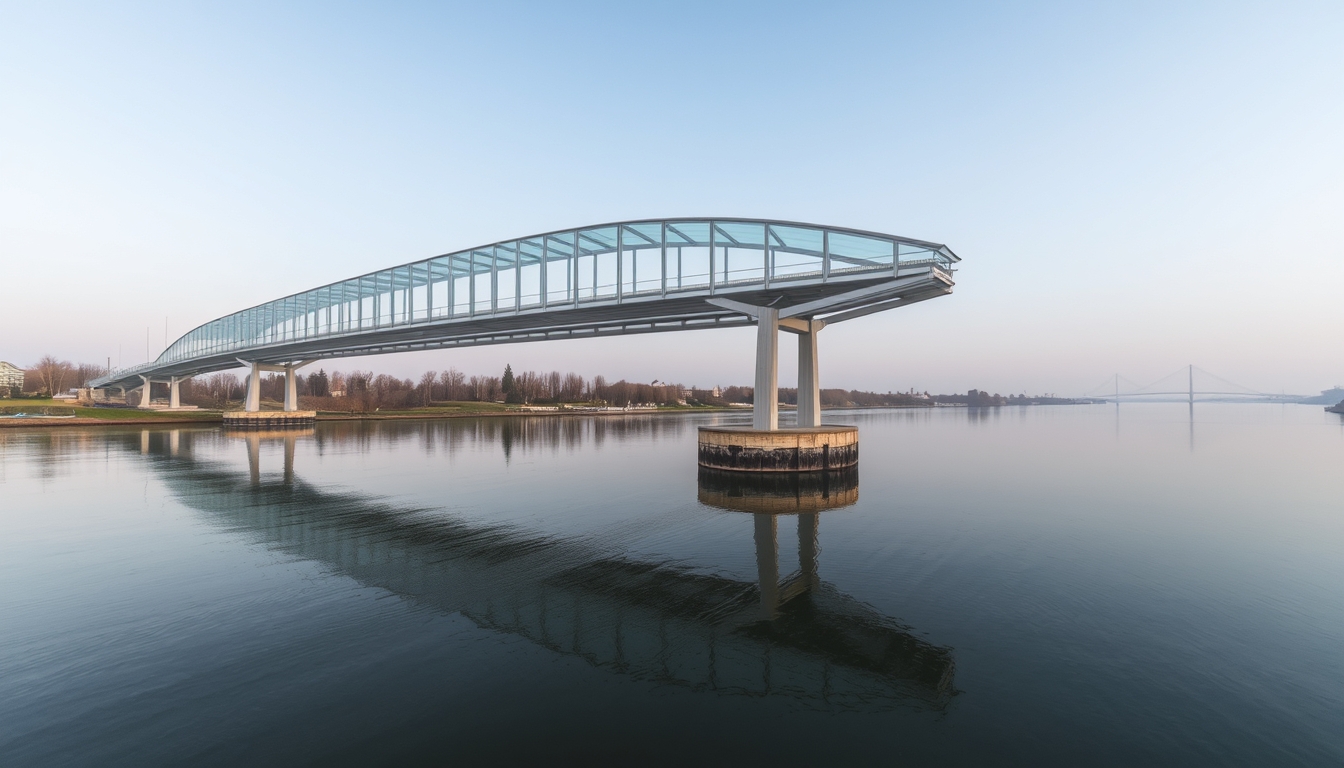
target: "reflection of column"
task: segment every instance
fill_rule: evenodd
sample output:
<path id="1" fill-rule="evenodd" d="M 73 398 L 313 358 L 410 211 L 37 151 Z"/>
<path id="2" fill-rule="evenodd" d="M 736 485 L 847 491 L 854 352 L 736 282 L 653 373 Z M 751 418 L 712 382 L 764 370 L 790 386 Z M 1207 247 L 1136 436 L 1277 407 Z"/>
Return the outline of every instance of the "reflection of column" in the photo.
<path id="1" fill-rule="evenodd" d="M 1194 447 L 1194 437 L 1195 427 L 1194 418 L 1193 401 L 1191 401 L 1189 405 L 1189 449 L 1191 453 L 1193 453 Z"/>
<path id="2" fill-rule="evenodd" d="M 291 434 L 284 436 L 284 482 L 290 485 L 293 481 L 295 451 L 296 447 L 296 437 Z"/>
<path id="3" fill-rule="evenodd" d="M 755 527 L 754 533 L 758 571 L 758 582 L 761 598 L 761 608 L 764 618 L 771 619 L 776 615 L 779 601 L 779 575 L 776 519 L 773 514 L 753 514 Z"/>
<path id="4" fill-rule="evenodd" d="M 254 486 L 260 485 L 260 475 L 259 456 L 260 436 L 254 433 L 247 435 L 246 440 L 251 481 Z"/>
<path id="5" fill-rule="evenodd" d="M 798 515 L 799 562 L 802 579 L 810 591 L 819 586 L 817 558 L 819 547 L 818 537 L 819 523 L 819 516 L 815 513 L 802 513 Z"/>
<path id="6" fill-rule="evenodd" d="M 149 430 L 142 430 L 140 435 L 141 441 L 141 447 L 140 449 L 142 454 L 148 454 L 150 450 L 150 445 Z"/>
<path id="7" fill-rule="evenodd" d="M 778 309 L 771 307 L 760 307 L 757 315 L 758 327 L 753 416 L 753 430 L 778 430 L 778 364 Z"/>
<path id="8" fill-rule="evenodd" d="M 171 456 L 175 457 L 179 454 L 181 429 L 174 429 L 169 432 L 169 452 Z"/>

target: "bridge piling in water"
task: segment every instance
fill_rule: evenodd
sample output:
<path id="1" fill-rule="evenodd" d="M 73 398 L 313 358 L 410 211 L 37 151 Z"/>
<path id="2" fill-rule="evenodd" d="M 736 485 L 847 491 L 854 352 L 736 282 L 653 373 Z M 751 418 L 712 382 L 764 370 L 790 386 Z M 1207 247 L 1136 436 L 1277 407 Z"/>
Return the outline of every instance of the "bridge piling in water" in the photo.
<path id="1" fill-rule="evenodd" d="M 799 472 L 822 471 L 851 467 L 857 463 L 858 451 L 857 427 L 821 425 L 817 334 L 826 325 L 824 320 L 788 317 L 781 320 L 779 310 L 773 307 L 757 307 L 721 300 L 719 304 L 754 316 L 758 326 L 752 427 L 702 427 L 699 434 L 698 461 L 703 467 L 746 472 Z M 780 428 L 778 413 L 778 333 L 782 330 L 797 334 L 799 338 L 797 423 L 795 428 Z"/>

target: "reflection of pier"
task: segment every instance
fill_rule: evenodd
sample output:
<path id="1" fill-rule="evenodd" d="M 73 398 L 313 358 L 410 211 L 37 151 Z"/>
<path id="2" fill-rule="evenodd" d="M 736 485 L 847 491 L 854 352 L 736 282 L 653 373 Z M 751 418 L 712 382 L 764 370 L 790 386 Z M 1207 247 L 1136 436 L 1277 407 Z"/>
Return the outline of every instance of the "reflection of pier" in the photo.
<path id="1" fill-rule="evenodd" d="M 852 505 L 858 500 L 858 470 L 854 467 L 832 472 L 775 474 L 731 472 L 700 467 L 698 481 L 698 498 L 701 503 L 728 510 L 753 513 L 760 599 L 759 618 L 772 621 L 778 619 L 783 608 L 797 597 L 811 594 L 821 586 L 817 567 L 818 541 L 818 512 Z M 798 541 L 799 571 L 781 584 L 778 551 L 778 515 L 798 515 Z"/>
<path id="2" fill-rule="evenodd" d="M 295 477 L 293 466 L 295 436 L 286 433 L 283 480 L 258 471 L 259 445 L 267 435 L 248 436 L 249 472 L 243 475 L 222 465 L 192 460 L 189 432 L 175 438 L 146 432 L 147 451 L 168 457 L 155 463 L 178 499 L 224 526 L 251 534 L 266 544 L 445 613 L 461 613 L 482 627 L 520 635 L 548 648 L 642 680 L 725 694 L 788 697 L 822 709 L 869 710 L 908 705 L 942 709 L 953 695 L 951 651 L 919 639 L 902 626 L 820 580 L 817 567 L 816 514 L 799 515 L 801 574 L 779 583 L 775 516 L 757 517 L 757 551 L 776 555 L 759 559 L 759 585 L 672 564 L 635 561 L 584 542 L 545 537 L 504 526 L 471 524 L 422 510 L 398 508 L 362 494 L 326 492 Z"/>

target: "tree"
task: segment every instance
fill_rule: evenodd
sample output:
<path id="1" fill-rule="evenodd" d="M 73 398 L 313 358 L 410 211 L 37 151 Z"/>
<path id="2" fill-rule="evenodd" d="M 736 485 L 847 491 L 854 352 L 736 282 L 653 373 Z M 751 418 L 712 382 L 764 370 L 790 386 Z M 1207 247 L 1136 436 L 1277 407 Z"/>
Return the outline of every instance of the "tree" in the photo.
<path id="1" fill-rule="evenodd" d="M 506 368 L 501 379 L 500 387 L 506 403 L 521 403 L 523 400 L 510 365 L 506 364 Z"/>
<path id="2" fill-rule="evenodd" d="M 58 360 L 49 354 L 40 359 L 32 369 L 37 375 L 42 390 L 49 394 L 57 394 L 65 389 L 67 380 L 73 376 L 74 372 L 73 366 L 68 362 Z"/>
<path id="3" fill-rule="evenodd" d="M 328 376 L 323 368 L 318 371 L 307 376 L 307 380 L 308 394 L 315 397 L 325 397 L 329 396 L 330 390 Z"/>
<path id="4" fill-rule="evenodd" d="M 432 399 L 433 389 L 438 377 L 436 373 L 432 371 L 428 371 L 422 374 L 419 387 L 421 391 L 422 402 L 424 406 L 429 406 Z"/>
<path id="5" fill-rule="evenodd" d="M 467 400 L 469 396 L 466 390 L 466 376 L 454 368 L 450 368 L 440 374 L 440 380 L 444 388 L 445 399 L 451 401 Z"/>

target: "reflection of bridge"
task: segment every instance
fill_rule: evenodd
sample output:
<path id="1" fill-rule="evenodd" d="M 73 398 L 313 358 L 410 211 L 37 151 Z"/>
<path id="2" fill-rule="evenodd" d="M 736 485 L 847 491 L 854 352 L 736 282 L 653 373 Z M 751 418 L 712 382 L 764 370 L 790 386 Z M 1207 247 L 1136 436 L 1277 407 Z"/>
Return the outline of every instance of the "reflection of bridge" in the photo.
<path id="1" fill-rule="evenodd" d="M 510 527 L 468 523 L 393 506 L 359 494 L 330 492 L 301 481 L 292 470 L 297 436 L 284 435 L 284 472 L 279 478 L 259 471 L 262 435 L 248 434 L 249 474 L 192 458 L 192 432 L 178 430 L 127 435 L 127 449 L 145 451 L 178 499 L 231 529 L 247 532 L 271 546 L 445 613 L 461 613 L 480 626 L 521 636 L 550 649 L 643 680 L 724 694 L 788 697 L 822 709 L 871 710 L 907 705 L 942 709 L 953 695 L 951 650 L 929 644 L 895 622 L 820 580 L 817 569 L 817 514 L 798 514 L 800 571 L 779 580 L 775 515 L 757 515 L 755 530 L 760 584 L 754 584 L 667 563 L 638 562 L 581 541 L 531 535 Z"/>
<path id="2" fill-rule="evenodd" d="M 778 329 L 796 333 L 800 341 L 800 424 L 813 427 L 820 422 L 815 337 L 824 325 L 944 295 L 952 291 L 951 266 L 959 259 L 944 245 L 862 231 L 776 221 L 729 219 L 671 219 L 615 223 L 501 242 L 383 270 L 282 298 L 206 323 L 173 342 L 157 360 L 96 379 L 92 386 L 132 389 L 166 381 L 174 404 L 181 379 L 246 364 L 251 370 L 247 411 L 259 410 L 258 373 L 269 370 L 286 374 L 286 410 L 297 410 L 294 370 L 317 359 L 439 348 L 750 325 L 758 326 L 756 391 L 776 389 Z M 774 397 L 757 397 L 757 428 L 774 429 L 777 419 Z"/>

